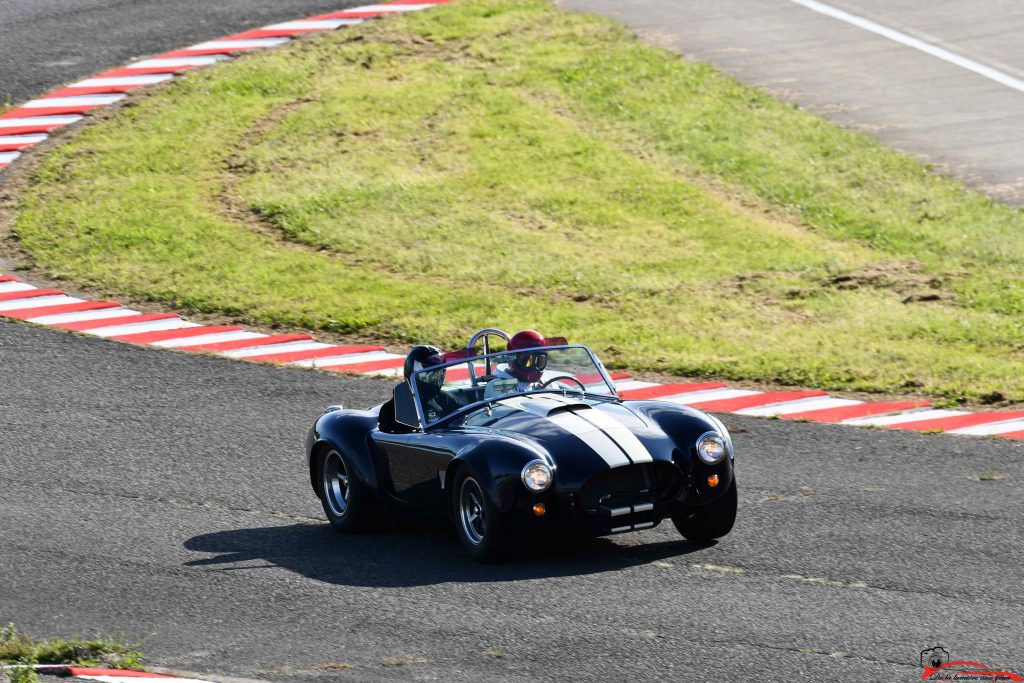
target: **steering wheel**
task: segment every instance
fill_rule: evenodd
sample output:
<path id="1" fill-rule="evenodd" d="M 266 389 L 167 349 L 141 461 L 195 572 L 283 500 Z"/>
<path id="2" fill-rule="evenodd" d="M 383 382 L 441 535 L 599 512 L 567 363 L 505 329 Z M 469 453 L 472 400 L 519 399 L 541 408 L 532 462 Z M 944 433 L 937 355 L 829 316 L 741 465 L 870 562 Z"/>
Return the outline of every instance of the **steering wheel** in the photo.
<path id="1" fill-rule="evenodd" d="M 580 388 L 582 393 L 586 393 L 585 385 L 578 379 L 572 376 L 559 376 L 548 379 L 539 385 L 539 388 L 546 388 L 553 382 L 564 380 L 568 380 L 577 384 Z"/>

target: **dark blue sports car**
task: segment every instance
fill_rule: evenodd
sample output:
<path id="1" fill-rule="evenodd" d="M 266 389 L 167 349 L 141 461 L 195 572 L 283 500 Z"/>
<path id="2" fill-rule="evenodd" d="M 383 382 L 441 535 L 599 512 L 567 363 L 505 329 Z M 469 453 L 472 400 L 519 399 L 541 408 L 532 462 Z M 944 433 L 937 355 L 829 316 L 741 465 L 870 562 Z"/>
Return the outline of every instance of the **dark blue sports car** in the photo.
<path id="1" fill-rule="evenodd" d="M 414 347 L 405 361 L 404 378 L 386 403 L 365 411 L 331 407 L 311 428 L 306 443 L 310 479 L 331 524 L 342 532 L 359 532 L 384 526 L 393 515 L 406 513 L 450 520 L 469 555 L 482 562 L 507 557 L 519 540 L 540 534 L 578 533 L 604 535 L 652 528 L 668 516 L 686 539 L 702 542 L 727 535 L 735 522 L 737 500 L 731 438 L 722 423 L 711 415 L 668 401 L 621 401 L 604 367 L 587 347 L 525 331 L 512 336 L 490 328 L 475 334 L 464 351 L 443 353 L 431 346 Z M 491 339 L 500 337 L 503 350 L 491 352 Z"/>

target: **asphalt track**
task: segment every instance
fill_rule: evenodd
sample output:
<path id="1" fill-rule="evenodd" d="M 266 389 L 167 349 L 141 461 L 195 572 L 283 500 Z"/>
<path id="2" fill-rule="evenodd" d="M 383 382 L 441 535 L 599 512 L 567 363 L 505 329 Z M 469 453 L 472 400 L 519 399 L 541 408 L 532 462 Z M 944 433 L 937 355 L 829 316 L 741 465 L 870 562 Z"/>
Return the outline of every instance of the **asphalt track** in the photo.
<path id="1" fill-rule="evenodd" d="M 984 191 L 1013 204 L 1024 206 L 1024 93 L 973 72 L 788 0 L 559 0 L 564 7 L 608 15 L 633 27 L 648 39 L 708 63 L 847 126 L 865 130 L 887 144 L 919 156 Z M 823 0 L 830 7 L 889 28 L 1020 79 L 1024 79 L 1024 4 L 1002 0 L 892 2 L 884 0 Z"/>
<path id="2" fill-rule="evenodd" d="M 179 354 L 0 322 L 0 622 L 13 621 L 35 636 L 120 633 L 143 640 L 150 663 L 194 671 L 283 681 L 300 680 L 915 680 L 920 649 L 943 644 L 954 656 L 1023 671 L 1024 497 L 1024 444 L 724 416 L 737 445 L 741 511 L 737 529 L 719 544 L 703 548 L 682 541 L 669 524 L 647 532 L 542 549 L 523 563 L 481 567 L 466 559 L 449 531 L 405 525 L 386 535 L 343 537 L 331 531 L 309 489 L 300 448 L 305 427 L 326 403 L 366 406 L 384 396 L 388 383 Z M 206 32 L 189 27 L 147 53 L 220 35 L 247 24 L 211 24 Z M 124 60 L 113 58 L 39 81 L 48 87 Z M 8 59 L 9 26 L 5 25 L 0 59 Z M 1005 474 L 1005 480 L 976 481 L 981 473 Z"/>

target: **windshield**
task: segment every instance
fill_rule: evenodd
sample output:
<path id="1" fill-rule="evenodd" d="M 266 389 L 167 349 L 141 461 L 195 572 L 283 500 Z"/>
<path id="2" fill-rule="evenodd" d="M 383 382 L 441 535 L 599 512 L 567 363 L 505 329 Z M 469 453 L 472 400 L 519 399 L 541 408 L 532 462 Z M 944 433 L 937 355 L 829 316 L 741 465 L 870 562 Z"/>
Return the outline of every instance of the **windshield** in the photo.
<path id="1" fill-rule="evenodd" d="M 496 353 L 419 371 L 413 375 L 417 397 L 427 426 L 465 408 L 482 402 L 516 394 L 539 392 L 562 392 L 580 394 L 586 393 L 609 397 L 616 396 L 614 388 L 606 379 L 589 350 L 580 346 L 529 349 L 512 353 Z"/>

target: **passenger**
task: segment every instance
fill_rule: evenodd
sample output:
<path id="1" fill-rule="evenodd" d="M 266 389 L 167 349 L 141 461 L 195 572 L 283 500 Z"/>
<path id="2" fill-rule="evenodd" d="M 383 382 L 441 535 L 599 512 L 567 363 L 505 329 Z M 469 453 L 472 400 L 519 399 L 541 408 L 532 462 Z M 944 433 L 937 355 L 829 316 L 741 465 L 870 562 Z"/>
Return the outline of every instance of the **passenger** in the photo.
<path id="1" fill-rule="evenodd" d="M 489 381 L 485 389 L 484 398 L 486 399 L 507 394 L 523 392 L 538 388 L 548 359 L 547 352 L 536 349 L 547 345 L 545 338 L 539 333 L 533 330 L 524 330 L 515 334 L 508 343 L 508 352 L 526 349 L 535 350 L 516 353 L 511 362 L 498 368 L 494 373 L 495 379 Z"/>
<path id="2" fill-rule="evenodd" d="M 404 366 L 404 377 L 411 387 L 415 376 L 415 386 L 426 421 L 430 423 L 442 418 L 458 410 L 461 406 L 458 400 L 443 390 L 446 372 L 443 366 L 434 371 L 420 372 L 433 367 L 442 365 L 446 362 L 442 353 L 437 347 L 423 345 L 414 347 L 407 356 Z"/>

